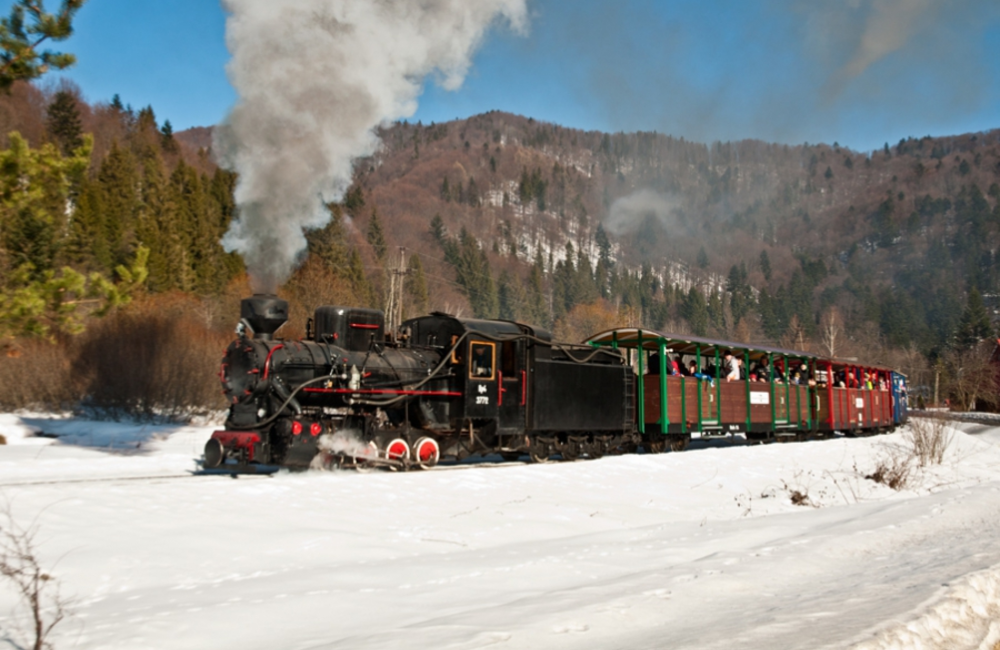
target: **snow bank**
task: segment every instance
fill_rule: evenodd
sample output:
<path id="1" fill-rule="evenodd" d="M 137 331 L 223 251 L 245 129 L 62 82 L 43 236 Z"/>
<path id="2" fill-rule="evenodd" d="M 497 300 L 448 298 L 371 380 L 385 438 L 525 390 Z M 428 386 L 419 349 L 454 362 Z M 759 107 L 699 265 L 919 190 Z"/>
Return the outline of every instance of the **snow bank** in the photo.
<path id="1" fill-rule="evenodd" d="M 1000 641 L 1000 565 L 971 575 L 949 590 L 945 596 L 938 600 L 916 619 L 883 632 L 875 639 L 855 646 L 853 650 L 993 650 Z"/>
<path id="2" fill-rule="evenodd" d="M 7 499 L 19 520 L 38 522 L 43 563 L 52 565 L 65 593 L 77 597 L 76 618 L 57 631 L 55 646 L 130 650 L 232 647 L 270 649 L 481 647 L 493 643 L 511 648 L 834 649 L 891 637 L 885 621 L 923 620 L 935 614 L 942 584 L 969 586 L 937 620 L 911 632 L 920 641 L 984 613 L 997 600 L 995 583 L 968 576 L 1000 564 L 1000 447 L 985 435 L 957 433 L 943 465 L 920 471 L 908 489 L 898 492 L 864 478 L 883 456 L 905 448 L 904 435 L 755 446 L 740 444 L 695 448 L 676 454 L 625 456 L 543 466 L 517 463 L 447 466 L 419 473 L 283 472 L 269 478 L 190 477 L 211 428 L 88 422 L 48 416 L 0 416 L 0 432 L 24 443 L 0 448 L 0 499 Z M 0 627 L 8 626 L 15 597 L 0 586 Z M 63 435 L 59 440 L 25 437 L 36 430 Z M 900 636 L 890 647 L 921 647 Z M 138 444 L 86 445 L 111 438 Z"/>

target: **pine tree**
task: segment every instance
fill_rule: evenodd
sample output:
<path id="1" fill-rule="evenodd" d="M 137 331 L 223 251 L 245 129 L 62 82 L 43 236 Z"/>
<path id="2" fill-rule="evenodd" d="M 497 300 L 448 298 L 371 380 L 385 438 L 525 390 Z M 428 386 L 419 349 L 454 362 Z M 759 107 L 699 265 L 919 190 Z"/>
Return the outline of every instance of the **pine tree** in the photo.
<path id="1" fill-rule="evenodd" d="M 47 110 L 47 130 L 57 144 L 64 156 L 69 156 L 83 145 L 83 133 L 81 119 L 76 97 L 68 91 L 59 91 L 54 97 Z"/>
<path id="2" fill-rule="evenodd" d="M 598 224 L 594 239 L 599 252 L 599 261 L 604 263 L 605 268 L 610 268 L 611 264 L 611 245 L 606 232 L 602 224 Z"/>
<path id="3" fill-rule="evenodd" d="M 62 263 L 61 254 L 68 238 L 69 230 L 67 207 L 83 182 L 89 162 L 91 141 L 88 136 L 75 156 L 64 158 L 52 143 L 32 150 L 17 132 L 9 135 L 10 147 L 0 153 L 0 243 L 6 251 L 6 256 L 0 254 L 0 261 L 7 257 L 13 268 L 30 265 L 29 277 L 37 279 Z"/>
<path id="4" fill-rule="evenodd" d="M 960 350 L 968 350 L 987 337 L 991 336 L 993 329 L 988 312 L 983 303 L 981 295 L 975 287 L 969 291 L 966 307 L 962 315 L 955 337 L 955 345 Z"/>
<path id="5" fill-rule="evenodd" d="M 703 246 L 699 250 L 697 257 L 697 264 L 699 268 L 703 269 L 707 269 L 709 265 L 709 259 L 706 251 Z"/>
<path id="6" fill-rule="evenodd" d="M 173 128 L 170 121 L 166 120 L 160 130 L 161 136 L 161 145 L 164 151 L 171 153 L 176 153 L 178 149 L 177 141 L 174 137 Z"/>
<path id="7" fill-rule="evenodd" d="M 135 215 L 138 202 L 138 175 L 134 158 L 128 150 L 121 147 L 116 140 L 103 162 L 97 177 L 101 187 L 101 204 L 104 210 L 104 234 L 111 256 L 113 264 L 122 264 L 130 255 L 130 250 L 134 242 Z"/>
<path id="8" fill-rule="evenodd" d="M 9 92 L 12 85 L 19 80 L 29 81 L 38 78 L 50 70 L 62 70 L 74 64 L 76 60 L 75 55 L 37 49 L 46 41 L 63 41 L 73 34 L 72 20 L 86 0 L 63 0 L 61 10 L 55 14 L 44 12 L 44 0 L 17 0 L 12 7 L 10 16 L 0 20 L 0 91 Z"/>
<path id="9" fill-rule="evenodd" d="M 377 259 L 381 262 L 384 258 L 387 252 L 387 244 L 382 226 L 378 217 L 377 210 L 373 208 L 371 219 L 369 223 L 366 237 L 367 241 L 372 247 Z"/>
<path id="10" fill-rule="evenodd" d="M 762 250 L 759 259 L 759 263 L 762 274 L 767 282 L 771 282 L 772 270 L 770 261 L 766 250 Z"/>
<path id="11" fill-rule="evenodd" d="M 429 303 L 429 293 L 425 275 L 421 259 L 419 255 L 414 252 L 409 259 L 408 265 L 410 273 L 406 280 L 406 289 L 413 315 L 419 315 L 427 312 Z"/>
<path id="12" fill-rule="evenodd" d="M 550 327 L 552 322 L 545 293 L 541 257 L 539 252 L 529 274 L 527 290 L 527 307 L 524 316 L 529 323 L 543 327 Z"/>
<path id="13" fill-rule="evenodd" d="M 683 305 L 682 315 L 688 323 L 691 329 L 691 332 L 697 336 L 706 336 L 708 327 L 709 316 L 708 309 L 701 291 L 694 287 L 689 290 Z"/>
<path id="14" fill-rule="evenodd" d="M 440 214 L 435 214 L 430 223 L 430 231 L 435 240 L 440 244 L 443 244 L 447 236 L 447 232 Z"/>
<path id="15" fill-rule="evenodd" d="M 367 307 L 371 305 L 373 301 L 373 294 L 371 286 L 366 276 L 362 259 L 358 251 L 355 247 L 351 252 L 347 274 L 347 280 L 357 301 L 359 306 Z"/>
<path id="16" fill-rule="evenodd" d="M 322 260 L 328 270 L 339 274 L 349 265 L 350 252 L 346 244 L 346 235 L 343 223 L 343 207 L 338 204 L 328 204 L 327 207 L 331 214 L 330 220 L 323 228 L 309 231 L 306 234 L 309 256 Z"/>

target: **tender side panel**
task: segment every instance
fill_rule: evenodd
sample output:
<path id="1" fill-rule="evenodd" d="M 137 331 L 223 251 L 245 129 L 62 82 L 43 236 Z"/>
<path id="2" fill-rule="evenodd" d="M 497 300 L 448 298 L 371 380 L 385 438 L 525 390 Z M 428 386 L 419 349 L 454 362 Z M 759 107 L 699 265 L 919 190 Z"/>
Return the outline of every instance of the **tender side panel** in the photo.
<path id="1" fill-rule="evenodd" d="M 579 364 L 573 362 L 551 361 L 536 358 L 529 380 L 529 388 L 533 396 L 529 428 L 536 431 L 570 432 L 575 431 L 622 431 L 626 426 L 625 381 L 626 372 L 632 372 L 627 367 L 619 365 Z"/>

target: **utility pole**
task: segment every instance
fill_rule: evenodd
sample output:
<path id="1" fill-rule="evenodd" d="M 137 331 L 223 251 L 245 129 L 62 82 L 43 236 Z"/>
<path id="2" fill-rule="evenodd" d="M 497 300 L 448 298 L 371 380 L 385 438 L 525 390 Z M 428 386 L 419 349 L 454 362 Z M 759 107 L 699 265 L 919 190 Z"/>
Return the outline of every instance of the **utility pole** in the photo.
<path id="1" fill-rule="evenodd" d="M 399 265 L 389 271 L 390 277 L 390 287 L 386 312 L 388 331 L 396 332 L 401 324 L 402 318 L 403 300 L 405 285 L 405 278 L 409 273 L 407 267 L 406 248 L 399 247 L 400 254 Z"/>

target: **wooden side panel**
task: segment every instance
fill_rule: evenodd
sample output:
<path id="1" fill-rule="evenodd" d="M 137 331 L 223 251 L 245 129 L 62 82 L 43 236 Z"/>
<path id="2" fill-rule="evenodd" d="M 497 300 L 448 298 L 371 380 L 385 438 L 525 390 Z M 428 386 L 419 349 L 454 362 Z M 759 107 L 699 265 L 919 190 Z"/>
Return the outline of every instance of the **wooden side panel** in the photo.
<path id="1" fill-rule="evenodd" d="M 668 415 L 671 426 L 679 424 L 685 419 L 690 426 L 696 426 L 698 421 L 698 391 L 702 392 L 702 417 L 706 420 L 713 420 L 717 418 L 718 408 L 714 387 L 708 382 L 688 377 L 668 376 L 666 380 L 668 397 Z M 661 415 L 660 375 L 647 375 L 643 377 L 644 389 L 645 421 L 649 423 L 659 423 Z"/>

